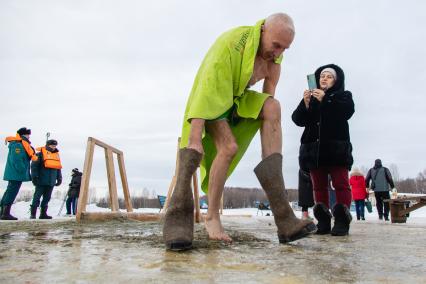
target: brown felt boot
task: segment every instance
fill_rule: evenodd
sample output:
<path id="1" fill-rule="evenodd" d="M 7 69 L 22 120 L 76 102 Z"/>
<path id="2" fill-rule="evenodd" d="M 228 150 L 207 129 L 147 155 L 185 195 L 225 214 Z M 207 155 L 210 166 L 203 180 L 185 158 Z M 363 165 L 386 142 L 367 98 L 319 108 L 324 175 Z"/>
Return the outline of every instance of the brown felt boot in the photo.
<path id="1" fill-rule="evenodd" d="M 190 249 L 192 246 L 194 227 L 194 204 L 191 186 L 191 180 L 194 173 L 199 165 L 203 155 L 197 151 L 192 149 L 185 148 L 179 150 L 179 164 L 177 180 L 167 211 L 165 215 L 163 231 L 163 238 L 167 249 L 177 251 Z"/>
<path id="2" fill-rule="evenodd" d="M 286 194 L 282 172 L 282 155 L 278 153 L 274 153 L 260 162 L 254 170 L 256 175 L 268 198 L 278 230 L 279 243 L 287 243 L 307 236 L 312 233 L 315 233 L 316 227 L 312 221 L 308 220 L 301 220 L 297 218 L 289 204 Z"/>

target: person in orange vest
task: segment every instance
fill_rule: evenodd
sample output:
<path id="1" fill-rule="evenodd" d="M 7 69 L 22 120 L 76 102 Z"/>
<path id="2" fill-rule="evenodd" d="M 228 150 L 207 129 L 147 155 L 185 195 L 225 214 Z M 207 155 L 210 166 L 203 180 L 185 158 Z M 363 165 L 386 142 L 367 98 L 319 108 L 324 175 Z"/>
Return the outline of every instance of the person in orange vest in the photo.
<path id="1" fill-rule="evenodd" d="M 57 148 L 57 140 L 48 140 L 45 147 L 36 148 L 39 152 L 37 154 L 38 160 L 31 163 L 31 169 L 32 181 L 36 188 L 30 208 L 30 219 L 35 219 L 36 217 L 37 209 L 39 205 L 41 210 L 39 219 L 53 219 L 47 213 L 48 206 L 54 186 L 59 186 L 62 182 L 62 176 L 61 169 L 62 167 L 59 155 L 59 151 Z M 43 198 L 40 205 L 41 196 Z"/>
<path id="2" fill-rule="evenodd" d="M 0 203 L 0 220 L 17 220 L 17 218 L 10 214 L 11 207 L 20 189 L 22 182 L 31 181 L 30 170 L 30 160 L 37 160 L 37 157 L 29 139 L 31 134 L 31 130 L 25 127 L 21 127 L 17 132 L 16 136 L 11 136 L 6 138 L 5 141 L 8 145 L 9 150 L 3 179 L 9 183 Z"/>

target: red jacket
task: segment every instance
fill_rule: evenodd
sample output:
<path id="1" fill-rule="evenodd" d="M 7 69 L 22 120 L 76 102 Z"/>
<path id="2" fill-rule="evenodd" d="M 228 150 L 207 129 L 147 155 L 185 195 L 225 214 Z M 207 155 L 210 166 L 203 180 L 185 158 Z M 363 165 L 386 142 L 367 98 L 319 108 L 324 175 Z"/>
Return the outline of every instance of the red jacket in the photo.
<path id="1" fill-rule="evenodd" d="M 352 177 L 351 175 L 349 182 L 352 190 L 352 194 L 353 200 L 363 200 L 367 197 L 367 193 L 365 185 L 365 179 L 363 176 L 353 175 Z"/>

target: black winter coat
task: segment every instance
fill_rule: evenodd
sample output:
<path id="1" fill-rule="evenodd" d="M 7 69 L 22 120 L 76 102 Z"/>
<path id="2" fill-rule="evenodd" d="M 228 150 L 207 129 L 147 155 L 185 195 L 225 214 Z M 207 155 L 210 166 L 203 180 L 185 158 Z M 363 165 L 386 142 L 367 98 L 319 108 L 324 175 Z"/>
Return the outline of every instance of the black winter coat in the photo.
<path id="1" fill-rule="evenodd" d="M 312 96 L 308 110 L 302 99 L 298 106 L 292 115 L 292 119 L 297 126 L 305 127 L 301 140 L 301 144 L 299 152 L 299 163 L 301 168 L 307 170 L 314 169 L 325 166 L 344 166 L 350 169 L 353 163 L 352 150 L 352 146 L 350 142 L 349 128 L 348 121 L 354 113 L 354 105 L 351 92 L 345 90 L 344 85 L 344 72 L 339 66 L 331 64 L 320 67 L 316 70 L 315 75 L 318 87 L 321 70 L 330 67 L 336 71 L 338 77 L 333 87 L 326 91 L 321 103 Z"/>
<path id="2" fill-rule="evenodd" d="M 81 172 L 75 172 L 72 174 L 72 178 L 71 181 L 69 185 L 68 197 L 74 198 L 75 197 L 79 197 L 80 188 L 81 184 L 82 174 Z"/>

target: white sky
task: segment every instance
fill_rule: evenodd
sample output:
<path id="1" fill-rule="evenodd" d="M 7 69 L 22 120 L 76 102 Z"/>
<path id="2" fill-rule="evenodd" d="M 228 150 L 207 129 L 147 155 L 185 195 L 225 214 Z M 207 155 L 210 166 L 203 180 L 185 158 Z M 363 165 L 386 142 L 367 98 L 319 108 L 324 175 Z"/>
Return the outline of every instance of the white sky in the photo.
<path id="1" fill-rule="evenodd" d="M 425 58 L 426 18 L 426 1 L 251 1 L 246 0 L 232 1 L 223 0 L 209 1 L 61 1 L 21 1 L 1 0 L 0 5 L 0 139 L 13 134 L 23 125 L 33 130 L 31 139 L 34 146 L 42 146 L 47 130 L 58 140 L 64 167 L 64 185 L 69 183 L 71 169 L 75 167 L 82 169 L 87 137 L 93 136 L 124 151 L 129 184 L 133 192 L 146 187 L 165 194 L 174 171 L 176 140 L 179 135 L 185 104 L 197 70 L 208 48 L 222 32 L 239 25 L 250 25 L 272 13 L 285 12 L 294 18 L 297 35 L 291 49 L 285 53 L 282 74 L 276 95 L 283 107 L 284 159 L 284 174 L 287 187 L 296 188 L 298 167 L 297 156 L 302 130 L 291 122 L 291 113 L 296 107 L 306 86 L 306 75 L 321 65 L 332 63 L 340 65 L 346 73 L 346 87 L 353 93 L 356 111 L 350 122 L 351 137 L 354 148 L 355 165 L 370 167 L 376 158 L 381 158 L 385 166 L 393 163 L 398 166 L 401 177 L 415 176 L 426 167 L 424 160 L 426 153 L 424 127 L 426 116 L 422 84 L 426 78 Z M 252 170 L 260 160 L 260 141 L 257 137 L 227 184 L 233 186 L 259 186 Z M 102 151 L 96 153 L 91 185 L 101 187 L 107 186 Z M 3 146 L 0 152 L 0 169 L 4 169 L 7 147 Z M 5 188 L 7 182 L 1 181 L 0 188 Z"/>

